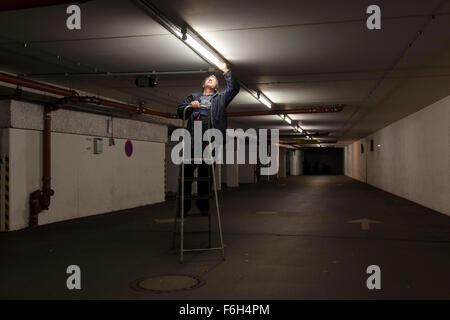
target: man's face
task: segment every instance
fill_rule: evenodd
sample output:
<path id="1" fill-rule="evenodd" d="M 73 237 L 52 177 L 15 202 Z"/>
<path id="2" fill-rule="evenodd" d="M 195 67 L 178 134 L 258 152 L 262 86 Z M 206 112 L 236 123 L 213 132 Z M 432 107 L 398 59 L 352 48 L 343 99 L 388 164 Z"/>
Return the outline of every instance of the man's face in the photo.
<path id="1" fill-rule="evenodd" d="M 204 84 L 204 88 L 210 88 L 214 91 L 217 86 L 217 82 L 216 78 L 211 76 L 207 78 Z"/>

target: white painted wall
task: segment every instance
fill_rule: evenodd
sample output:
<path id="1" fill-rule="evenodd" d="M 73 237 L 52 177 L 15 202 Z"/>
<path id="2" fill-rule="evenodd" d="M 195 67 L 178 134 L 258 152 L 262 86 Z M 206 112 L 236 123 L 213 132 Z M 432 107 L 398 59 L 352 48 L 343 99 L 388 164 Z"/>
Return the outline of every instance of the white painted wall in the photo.
<path id="1" fill-rule="evenodd" d="M 3 159 L 0 163 L 0 231 L 4 231 L 7 230 L 6 221 L 6 209 L 5 204 L 6 202 L 5 185 L 6 176 L 5 172 L 6 166 L 5 161 L 6 163 L 6 156 L 9 155 L 9 134 L 8 129 L 0 128 L 0 159 Z M 0 116 L 0 121 L 2 121 L 1 118 Z M 1 100 L 0 103 L 1 106 Z"/>
<path id="2" fill-rule="evenodd" d="M 450 96 L 437 102 L 376 132 L 369 136 L 346 147 L 345 154 L 345 174 L 358 180 L 365 181 L 374 186 L 448 215 L 450 215 Z M 360 153 L 360 143 L 365 144 L 365 154 Z M 370 142 L 373 138 L 374 144 L 374 152 L 370 152 Z"/>
<path id="3" fill-rule="evenodd" d="M 132 157 L 127 157 L 124 151 L 125 139 L 115 139 L 115 145 L 110 146 L 104 138 L 103 154 L 93 154 L 92 147 L 92 137 L 59 133 L 52 133 L 52 187 L 55 191 L 55 195 L 51 199 L 50 209 L 39 214 L 39 225 L 135 207 L 141 206 L 164 201 L 164 155 L 165 147 L 163 143 L 140 141 L 132 141 L 134 149 Z M 31 192 L 41 188 L 42 182 L 42 133 L 34 130 L 9 129 L 10 139 L 10 230 L 17 230 L 28 226 L 29 214 L 28 198 Z"/>
<path id="4" fill-rule="evenodd" d="M 39 225 L 141 206 L 164 201 L 164 178 L 165 144 L 167 140 L 167 126 L 125 119 L 113 118 L 113 132 L 108 135 L 106 123 L 109 117 L 64 110 L 60 110 L 52 113 L 52 132 L 51 136 L 52 188 L 56 193 L 51 199 L 50 210 L 39 213 Z M 9 154 L 10 162 L 10 231 L 27 227 L 29 222 L 29 193 L 42 188 L 42 107 L 22 102 L 12 101 L 10 105 L 10 120 L 0 124 L 9 128 L 1 128 L 1 152 Z M 103 138 L 103 153 L 93 154 L 93 138 Z M 124 150 L 125 143 L 128 138 L 132 141 L 134 149 L 132 157 L 127 157 Z M 116 144 L 109 146 L 109 136 L 113 136 Z"/>

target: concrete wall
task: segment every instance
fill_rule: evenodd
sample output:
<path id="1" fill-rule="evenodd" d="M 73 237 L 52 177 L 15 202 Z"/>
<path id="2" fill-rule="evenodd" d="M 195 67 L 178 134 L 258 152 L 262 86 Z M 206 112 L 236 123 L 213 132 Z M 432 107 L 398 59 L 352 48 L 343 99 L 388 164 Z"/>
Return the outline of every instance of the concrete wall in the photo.
<path id="1" fill-rule="evenodd" d="M 55 191 L 49 210 L 39 214 L 39 225 L 150 204 L 164 201 L 164 177 L 165 143 L 167 139 L 167 126 L 140 122 L 127 119 L 113 119 L 112 134 L 107 133 L 107 122 L 111 117 L 88 114 L 64 110 L 59 110 L 52 113 L 52 132 L 52 143 L 52 187 Z M 42 107 L 30 104 L 12 101 L 10 128 L 2 129 L 2 136 L 8 135 L 10 166 L 10 231 L 28 227 L 29 215 L 28 199 L 31 192 L 40 188 L 42 184 L 42 123 Z M 100 155 L 93 152 L 93 138 L 103 138 L 103 151 Z M 127 138 L 132 141 L 134 149 L 132 157 L 126 157 L 124 149 Z M 109 137 L 114 137 L 114 145 L 109 145 Z"/>
<path id="2" fill-rule="evenodd" d="M 450 96 L 441 100 L 409 116 L 400 120 L 377 132 L 346 147 L 345 154 L 345 174 L 351 177 L 368 183 L 376 187 L 405 198 L 450 216 Z M 370 151 L 370 140 L 374 140 L 374 152 Z M 360 144 L 364 144 L 364 154 L 360 154 Z"/>

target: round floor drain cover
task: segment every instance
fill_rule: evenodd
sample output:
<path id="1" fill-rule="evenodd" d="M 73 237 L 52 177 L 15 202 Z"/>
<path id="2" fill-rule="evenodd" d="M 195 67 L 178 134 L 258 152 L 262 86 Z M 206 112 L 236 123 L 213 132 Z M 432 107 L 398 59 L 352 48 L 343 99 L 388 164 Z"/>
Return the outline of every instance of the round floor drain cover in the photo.
<path id="1" fill-rule="evenodd" d="M 148 291 L 156 293 L 174 292 L 175 291 L 187 290 L 199 287 L 203 285 L 204 281 L 199 278 L 195 276 L 179 274 L 173 275 L 161 275 L 152 277 L 142 278 L 137 280 L 132 283 L 132 288 L 142 291 Z"/>

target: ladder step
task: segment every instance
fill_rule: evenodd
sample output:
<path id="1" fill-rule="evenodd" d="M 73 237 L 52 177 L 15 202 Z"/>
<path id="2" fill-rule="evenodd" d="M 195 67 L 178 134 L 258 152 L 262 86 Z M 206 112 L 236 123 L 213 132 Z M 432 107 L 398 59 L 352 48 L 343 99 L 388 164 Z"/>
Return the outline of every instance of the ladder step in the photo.
<path id="1" fill-rule="evenodd" d="M 210 177 L 188 177 L 183 180 L 187 181 L 209 181 L 210 179 Z M 179 175 L 178 179 L 181 180 L 181 178 Z"/>
<path id="2" fill-rule="evenodd" d="M 184 231 L 183 233 L 186 234 L 202 234 L 209 233 L 209 231 L 188 231 L 190 232 Z M 173 233 L 176 234 L 178 235 L 181 234 L 181 232 L 177 231 Z"/>
<path id="3" fill-rule="evenodd" d="M 181 251 L 186 252 L 201 251 L 218 250 L 223 250 L 223 248 L 221 247 L 216 247 L 214 248 L 206 248 L 190 249 L 184 249 Z"/>
<path id="4" fill-rule="evenodd" d="M 184 198 L 185 200 L 189 200 L 206 199 L 211 199 L 212 197 L 212 195 L 194 195 L 186 196 L 185 194 Z M 179 200 L 181 199 L 181 195 L 177 195 L 177 199 Z"/>
<path id="5" fill-rule="evenodd" d="M 205 218 L 209 216 L 209 213 L 208 215 L 204 215 L 200 213 L 195 213 L 191 214 L 187 213 L 189 214 L 185 214 L 184 218 L 186 219 L 189 218 L 198 218 L 205 217 Z M 179 216 L 177 216 L 177 219 L 181 220 L 181 217 Z"/>

